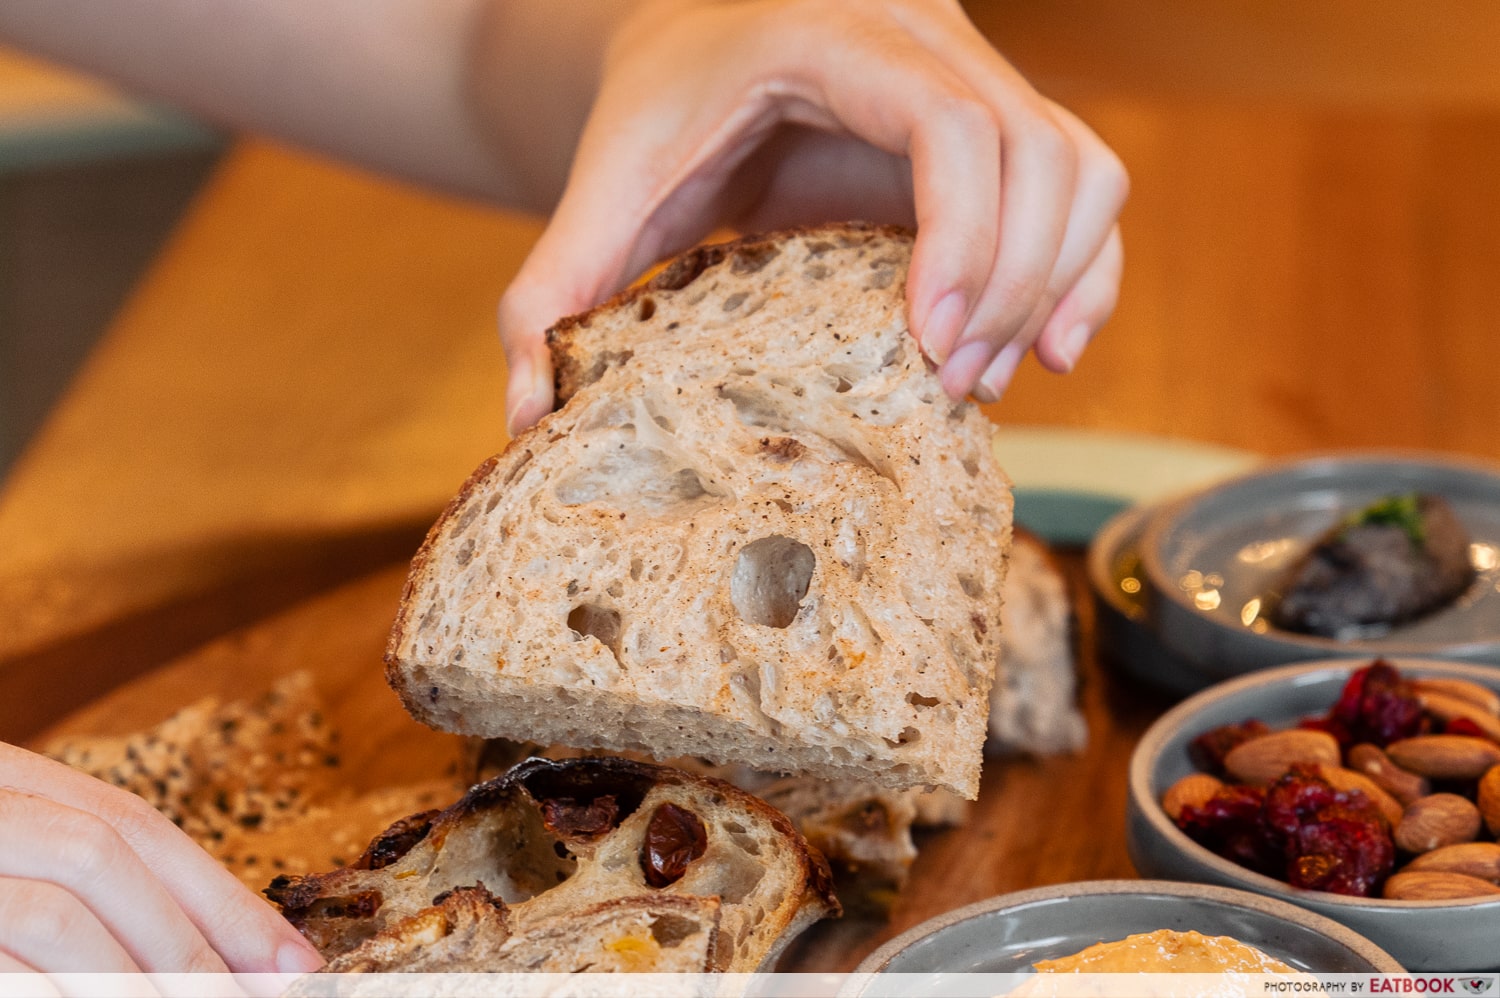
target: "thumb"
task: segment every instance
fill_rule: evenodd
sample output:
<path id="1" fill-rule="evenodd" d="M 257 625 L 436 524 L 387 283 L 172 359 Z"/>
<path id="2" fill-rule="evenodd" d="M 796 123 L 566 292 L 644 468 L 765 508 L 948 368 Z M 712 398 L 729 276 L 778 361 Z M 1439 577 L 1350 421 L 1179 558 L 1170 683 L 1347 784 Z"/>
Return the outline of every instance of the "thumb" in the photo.
<path id="1" fill-rule="evenodd" d="M 508 429 L 512 436 L 532 426 L 554 408 L 553 369 L 545 331 L 563 317 L 585 311 L 621 288 L 633 275 L 653 262 L 657 249 L 642 237 L 642 217 L 649 214 L 649 206 L 641 204 L 640 192 L 621 183 L 619 171 L 575 167 L 571 180 L 547 227 L 500 300 L 498 317 L 500 337 L 508 363 L 506 408 Z M 635 211 L 627 210 L 626 202 L 635 202 Z"/>
<path id="2" fill-rule="evenodd" d="M 743 69 L 718 68 L 727 79 L 711 91 L 662 93 L 659 61 L 639 58 L 617 68 L 603 86 L 576 149 L 567 184 L 546 228 L 501 301 L 500 334 L 510 367 L 506 414 L 512 434 L 528 427 L 553 408 L 552 368 L 544 331 L 560 318 L 591 308 L 660 259 L 687 248 L 710 233 L 725 213 L 728 179 L 764 136 L 767 109 L 754 102 L 741 107 Z"/>
<path id="3" fill-rule="evenodd" d="M 528 271 L 534 270 L 535 253 L 527 261 L 503 296 L 499 306 L 499 331 L 507 363 L 506 408 L 507 431 L 512 438 L 535 424 L 553 408 L 553 371 L 544 331 L 559 317 L 584 308 L 576 295 L 569 295 Z"/>

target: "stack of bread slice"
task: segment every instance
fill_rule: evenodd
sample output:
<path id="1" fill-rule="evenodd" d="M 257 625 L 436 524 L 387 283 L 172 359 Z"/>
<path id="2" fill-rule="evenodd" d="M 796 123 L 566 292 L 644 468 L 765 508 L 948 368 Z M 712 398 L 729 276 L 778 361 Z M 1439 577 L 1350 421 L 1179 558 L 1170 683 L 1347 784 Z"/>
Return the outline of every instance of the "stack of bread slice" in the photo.
<path id="1" fill-rule="evenodd" d="M 913 239 L 905 230 L 845 223 L 694 249 L 642 285 L 549 330 L 560 406 L 476 471 L 430 532 L 413 565 L 386 652 L 387 679 L 417 720 L 459 734 L 700 760 L 900 791 L 940 786 L 968 798 L 976 796 L 1000 638 L 1001 602 L 1011 535 L 1011 491 L 991 449 L 991 426 L 972 403 L 949 400 L 906 325 L 905 286 Z M 268 893 L 340 969 L 753 969 L 766 965 L 799 928 L 835 909 L 824 862 L 780 813 L 724 782 L 646 764 L 585 758 L 530 762 L 475 788 L 452 808 L 399 823 L 356 863 L 328 874 L 279 878 Z"/>

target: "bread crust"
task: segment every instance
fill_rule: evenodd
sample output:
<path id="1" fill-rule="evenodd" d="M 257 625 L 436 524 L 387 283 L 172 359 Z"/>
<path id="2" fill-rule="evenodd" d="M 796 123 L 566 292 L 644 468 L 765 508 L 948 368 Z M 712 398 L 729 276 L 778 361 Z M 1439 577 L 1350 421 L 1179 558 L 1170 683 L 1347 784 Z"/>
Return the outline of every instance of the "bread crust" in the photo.
<path id="1" fill-rule="evenodd" d="M 592 326 L 596 317 L 625 310 L 657 291 L 681 291 L 712 267 L 728 262 L 731 268 L 752 273 L 761 268 L 790 241 L 801 236 L 850 245 L 877 238 L 912 240 L 915 235 L 910 229 L 900 226 L 851 221 L 842 223 L 793 227 L 770 233 L 748 235 L 731 241 L 694 247 L 670 261 L 648 279 L 623 290 L 589 311 L 562 318 L 545 332 L 554 368 L 554 411 L 561 409 L 580 388 L 597 380 L 603 369 L 594 370 L 589 361 L 590 351 L 579 343 L 580 332 Z M 602 351 L 597 358 L 606 365 L 626 361 L 633 354 L 624 347 L 616 351 Z"/>

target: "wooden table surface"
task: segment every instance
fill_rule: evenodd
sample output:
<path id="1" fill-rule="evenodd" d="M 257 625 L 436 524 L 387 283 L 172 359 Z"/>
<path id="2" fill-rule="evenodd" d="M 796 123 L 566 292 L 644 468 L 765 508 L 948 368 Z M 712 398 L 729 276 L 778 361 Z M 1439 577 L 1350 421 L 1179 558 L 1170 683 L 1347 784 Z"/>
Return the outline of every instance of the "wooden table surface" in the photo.
<path id="1" fill-rule="evenodd" d="M 267 144 L 246 141 L 231 153 L 0 492 L 0 738 L 22 742 L 63 721 L 70 730 L 144 724 L 204 689 L 250 692 L 289 668 L 314 668 L 337 709 L 366 720 L 368 758 L 403 758 L 419 769 L 421 736 L 379 686 L 378 653 L 395 606 L 403 560 L 468 470 L 503 444 L 503 361 L 493 331 L 493 303 L 538 231 L 537 222 L 432 196 Z M 1432 448 L 1500 461 L 1495 323 L 1500 290 L 1500 101 L 1432 99 L 1356 102 L 1294 95 L 1090 85 L 1069 79 L 1068 102 L 1122 154 L 1134 181 L 1124 220 L 1128 270 L 1117 316 L 1072 376 L 1051 376 L 1028 360 L 1008 397 L 986 410 L 998 423 L 1141 432 L 1242 447 L 1267 454 L 1365 446 Z M 824 929 L 793 955 L 798 967 L 844 968 L 881 938 L 938 911 L 1006 889 L 1131 873 L 1120 840 L 1127 749 L 1163 704 L 1103 670 L 1086 646 L 1084 700 L 1093 738 L 1081 757 L 991 764 L 981 810 L 969 829 L 925 840 L 916 882 L 884 929 L 855 923 Z"/>

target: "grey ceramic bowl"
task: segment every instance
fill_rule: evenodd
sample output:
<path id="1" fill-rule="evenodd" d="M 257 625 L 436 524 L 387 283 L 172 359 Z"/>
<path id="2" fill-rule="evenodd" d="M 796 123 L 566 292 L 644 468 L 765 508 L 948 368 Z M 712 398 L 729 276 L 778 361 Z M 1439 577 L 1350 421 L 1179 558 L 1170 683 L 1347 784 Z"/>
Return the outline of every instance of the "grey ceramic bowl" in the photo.
<path id="1" fill-rule="evenodd" d="M 1169 650 L 1215 678 L 1227 678 L 1260 668 L 1317 658 L 1390 656 L 1435 657 L 1500 664 L 1500 471 L 1493 466 L 1438 455 L 1369 453 L 1318 456 L 1273 464 L 1165 505 L 1151 517 L 1139 544 L 1153 631 Z M 1471 536 L 1471 555 L 1480 571 L 1475 584 L 1454 605 L 1376 637 L 1349 641 L 1299 634 L 1272 627 L 1262 614 L 1267 596 L 1301 553 L 1344 517 L 1387 495 L 1414 491 L 1438 493 L 1449 500 Z"/>
<path id="2" fill-rule="evenodd" d="M 1328 660 L 1263 671 L 1217 685 L 1186 700 L 1161 717 L 1140 740 L 1129 767 L 1127 846 L 1133 863 L 1143 876 L 1225 885 L 1283 899 L 1348 926 L 1389 952 L 1411 971 L 1463 972 L 1500 969 L 1500 900 L 1450 903 L 1355 898 L 1301 889 L 1241 867 L 1195 843 L 1175 826 L 1158 804 L 1161 796 L 1173 782 L 1193 771 L 1186 747 L 1195 736 L 1220 725 L 1258 718 L 1274 728 L 1287 727 L 1304 716 L 1327 713 L 1351 671 L 1366 663 Z M 1405 675 L 1461 677 L 1500 690 L 1500 668 L 1429 660 L 1390 659 Z"/>
<path id="3" fill-rule="evenodd" d="M 1162 928 L 1231 936 L 1301 970 L 1324 973 L 1399 973 L 1403 970 L 1394 958 L 1344 926 L 1285 903 L 1240 891 L 1204 885 L 1144 880 L 1114 880 L 1065 884 L 1013 893 L 972 904 L 927 921 L 888 942 L 863 961 L 852 978 L 854 994 L 880 991 L 879 983 L 860 978 L 881 974 L 1009 974 L 1029 972 L 1034 961 L 1068 956 L 1094 944 Z M 902 980 L 907 994 L 920 994 L 921 977 Z"/>
<path id="4" fill-rule="evenodd" d="M 1134 679 L 1171 694 L 1186 695 L 1211 685 L 1220 678 L 1166 647 L 1156 633 L 1149 614 L 1149 584 L 1141 564 L 1140 545 L 1147 523 L 1157 507 L 1137 504 L 1118 513 L 1103 524 L 1088 546 L 1086 568 L 1095 611 L 1094 631 L 1101 656 Z"/>

